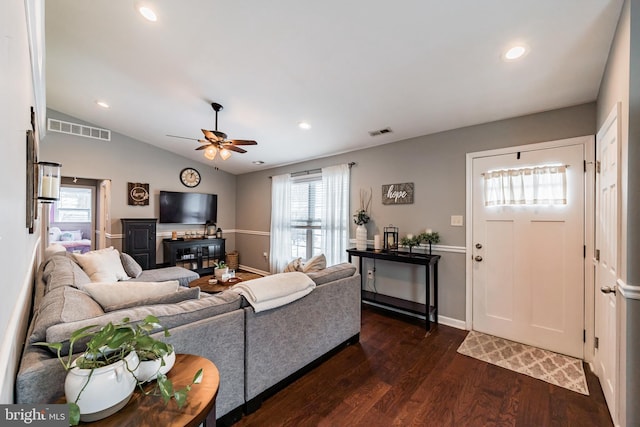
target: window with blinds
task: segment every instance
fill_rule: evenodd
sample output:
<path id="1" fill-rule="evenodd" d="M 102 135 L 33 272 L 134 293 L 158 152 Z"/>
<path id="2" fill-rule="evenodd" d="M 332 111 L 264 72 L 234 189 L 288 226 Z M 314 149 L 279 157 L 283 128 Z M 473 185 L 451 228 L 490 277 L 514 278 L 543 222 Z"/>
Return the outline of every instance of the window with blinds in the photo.
<path id="1" fill-rule="evenodd" d="M 294 179 L 291 186 L 291 221 L 292 251 L 291 256 L 294 258 L 300 257 L 306 260 L 318 254 L 322 253 L 321 244 L 322 190 L 323 185 L 321 174 Z"/>

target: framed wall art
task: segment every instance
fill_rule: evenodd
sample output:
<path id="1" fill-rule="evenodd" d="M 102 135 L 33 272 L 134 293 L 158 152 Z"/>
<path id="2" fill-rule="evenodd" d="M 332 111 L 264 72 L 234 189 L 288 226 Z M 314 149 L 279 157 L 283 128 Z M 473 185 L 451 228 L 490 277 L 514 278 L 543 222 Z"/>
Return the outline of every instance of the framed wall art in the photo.
<path id="1" fill-rule="evenodd" d="M 137 206 L 145 206 L 149 205 L 149 183 L 134 183 L 128 182 L 128 205 Z"/>
<path id="2" fill-rule="evenodd" d="M 400 183 L 398 184 L 390 184 L 382 185 L 382 203 L 385 205 L 414 204 L 414 183 Z"/>

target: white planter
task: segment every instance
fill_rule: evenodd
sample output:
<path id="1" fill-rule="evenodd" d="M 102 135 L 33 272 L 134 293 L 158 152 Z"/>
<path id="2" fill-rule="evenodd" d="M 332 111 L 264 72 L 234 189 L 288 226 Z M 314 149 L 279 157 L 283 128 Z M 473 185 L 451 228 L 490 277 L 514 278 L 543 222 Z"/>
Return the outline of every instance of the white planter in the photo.
<path id="1" fill-rule="evenodd" d="M 171 352 L 163 357 L 165 365 L 161 367 L 161 359 L 141 361 L 136 376 L 139 382 L 146 382 L 156 380 L 158 373 L 167 374 L 173 366 L 176 358 L 175 352 Z"/>
<path id="2" fill-rule="evenodd" d="M 215 276 L 219 281 L 223 281 L 223 277 L 221 276 L 228 274 L 229 269 L 230 268 L 226 267 L 221 269 L 219 268 L 215 268 L 214 270 L 214 274 Z"/>
<path id="3" fill-rule="evenodd" d="M 356 229 L 356 249 L 359 250 L 366 250 L 367 248 L 367 230 L 365 226 L 366 225 L 358 225 Z"/>
<path id="4" fill-rule="evenodd" d="M 123 361 L 119 361 L 110 365 L 95 369 L 81 369 L 74 366 L 67 374 L 65 382 L 65 394 L 67 402 L 75 402 L 80 393 L 80 397 L 76 403 L 80 407 L 81 421 L 90 422 L 105 418 L 113 414 L 126 405 L 135 389 L 136 385 L 135 370 L 139 364 L 138 355 L 132 351 Z"/>

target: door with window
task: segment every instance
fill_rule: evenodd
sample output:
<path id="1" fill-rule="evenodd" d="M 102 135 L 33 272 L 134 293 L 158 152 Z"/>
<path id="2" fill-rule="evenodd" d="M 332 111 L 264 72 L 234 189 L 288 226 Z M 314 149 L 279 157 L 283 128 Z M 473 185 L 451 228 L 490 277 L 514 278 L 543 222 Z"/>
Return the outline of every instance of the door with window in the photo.
<path id="1" fill-rule="evenodd" d="M 473 159 L 473 186 L 472 273 L 473 329 L 482 332 L 580 358 L 583 356 L 584 270 L 584 144 L 573 145 L 493 155 Z"/>
<path id="2" fill-rule="evenodd" d="M 49 244 L 57 244 L 65 247 L 68 252 L 75 253 L 84 253 L 90 251 L 94 246 L 95 214 L 95 186 L 88 183 L 80 183 L 76 180 L 63 177 L 60 190 L 60 199 L 50 205 L 49 218 Z"/>

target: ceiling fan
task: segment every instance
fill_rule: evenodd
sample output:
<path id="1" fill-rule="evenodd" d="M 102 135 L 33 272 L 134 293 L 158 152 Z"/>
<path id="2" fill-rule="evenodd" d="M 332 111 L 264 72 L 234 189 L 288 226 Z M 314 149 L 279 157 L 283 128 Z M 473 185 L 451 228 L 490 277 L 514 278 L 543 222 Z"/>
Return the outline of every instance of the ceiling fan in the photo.
<path id="1" fill-rule="evenodd" d="M 224 161 L 231 156 L 231 152 L 246 153 L 246 150 L 237 146 L 246 145 L 257 145 L 257 142 L 253 140 L 227 139 L 227 134 L 218 130 L 218 112 L 224 109 L 222 105 L 214 102 L 211 105 L 215 113 L 215 130 L 211 130 L 201 129 L 204 135 L 204 139 L 189 138 L 173 135 L 166 136 L 184 139 L 195 140 L 203 144 L 195 150 L 204 150 L 204 156 L 210 160 L 214 160 L 218 152 Z"/>

